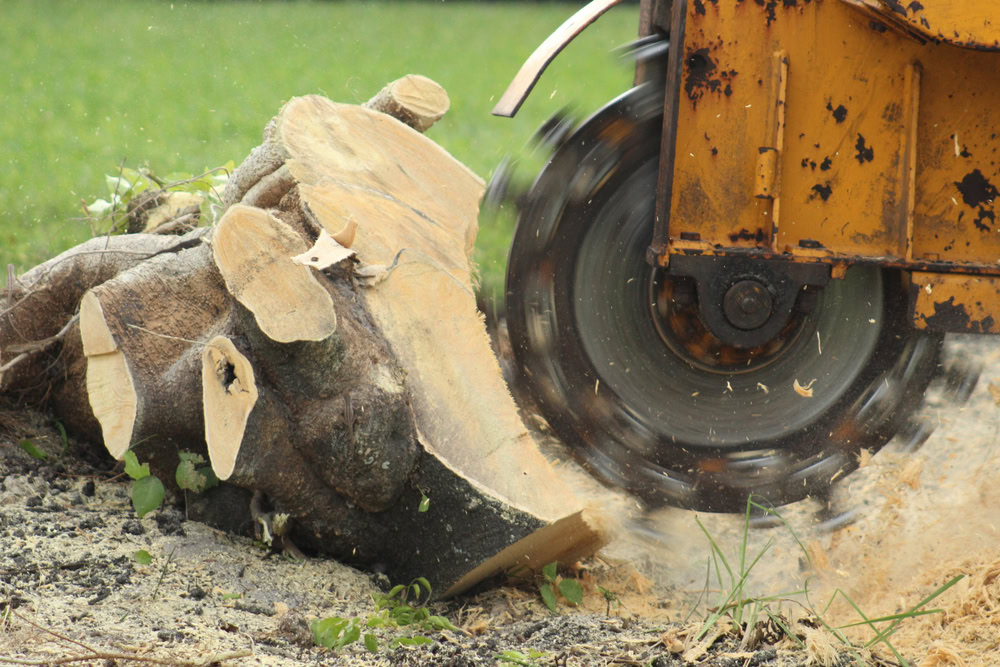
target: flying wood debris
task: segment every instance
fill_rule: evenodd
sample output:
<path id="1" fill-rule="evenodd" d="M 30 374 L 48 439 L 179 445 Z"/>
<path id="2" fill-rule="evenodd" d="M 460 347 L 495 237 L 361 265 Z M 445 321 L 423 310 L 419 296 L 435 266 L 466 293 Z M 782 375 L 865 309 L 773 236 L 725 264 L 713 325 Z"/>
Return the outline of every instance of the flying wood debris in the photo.
<path id="1" fill-rule="evenodd" d="M 793 388 L 796 393 L 805 398 L 813 398 L 813 392 L 812 385 L 816 382 L 816 378 L 814 378 L 805 385 L 800 384 L 799 380 L 795 379 L 793 383 Z"/>

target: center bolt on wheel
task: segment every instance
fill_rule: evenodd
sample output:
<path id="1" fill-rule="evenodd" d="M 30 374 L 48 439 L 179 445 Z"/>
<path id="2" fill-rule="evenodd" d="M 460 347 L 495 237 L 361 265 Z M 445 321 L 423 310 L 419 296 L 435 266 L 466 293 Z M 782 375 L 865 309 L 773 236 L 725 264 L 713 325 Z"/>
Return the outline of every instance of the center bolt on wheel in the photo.
<path id="1" fill-rule="evenodd" d="M 727 292 L 724 299 L 723 308 L 725 315 L 730 324 L 740 329 L 747 330 L 755 329 L 763 325 L 769 318 L 772 312 L 773 301 L 770 293 L 764 285 L 754 280 L 743 280 L 734 284 Z"/>

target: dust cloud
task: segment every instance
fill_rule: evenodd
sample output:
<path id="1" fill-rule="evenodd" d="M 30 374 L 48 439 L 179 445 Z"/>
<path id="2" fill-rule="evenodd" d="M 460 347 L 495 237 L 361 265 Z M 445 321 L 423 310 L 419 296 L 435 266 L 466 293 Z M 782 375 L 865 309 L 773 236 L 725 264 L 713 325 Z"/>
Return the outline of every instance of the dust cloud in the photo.
<path id="1" fill-rule="evenodd" d="M 953 336 L 946 342 L 946 361 L 963 357 L 983 362 L 981 378 L 967 401 L 956 404 L 943 381 L 936 381 L 928 393 L 918 419 L 934 430 L 918 448 L 897 438 L 836 486 L 832 500 L 835 511 L 855 511 L 854 522 L 832 528 L 822 523 L 824 503 L 810 499 L 778 509 L 785 523 L 745 530 L 744 516 L 701 514 L 669 508 L 642 515 L 633 500 L 600 487 L 567 464 L 560 464 L 579 492 L 624 520 L 620 538 L 603 552 L 606 558 L 630 563 L 651 582 L 642 609 L 676 620 L 704 617 L 704 609 L 720 601 L 709 535 L 735 570 L 743 553 L 748 564 L 766 549 L 747 581 L 750 595 L 783 595 L 782 612 L 792 617 L 808 615 L 805 595 L 785 595 L 808 588 L 808 602 L 830 625 L 842 625 L 862 620 L 845 598 L 849 596 L 869 618 L 906 612 L 960 573 L 964 578 L 927 606 L 942 612 L 904 620 L 890 639 L 895 649 L 921 666 L 1000 665 L 1000 495 L 1000 342 L 987 337 Z M 861 643 L 875 637 L 871 630 L 863 626 L 847 630 L 848 636 Z M 884 647 L 876 651 L 891 659 L 891 653 Z M 724 585 L 730 581 L 723 568 Z"/>

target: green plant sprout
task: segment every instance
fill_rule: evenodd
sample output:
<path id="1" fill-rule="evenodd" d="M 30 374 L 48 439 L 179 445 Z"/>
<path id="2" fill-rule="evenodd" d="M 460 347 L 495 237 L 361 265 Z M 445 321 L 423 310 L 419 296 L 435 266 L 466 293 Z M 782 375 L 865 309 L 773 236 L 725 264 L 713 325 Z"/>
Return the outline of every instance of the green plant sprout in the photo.
<path id="1" fill-rule="evenodd" d="M 219 485 L 219 481 L 211 467 L 207 465 L 198 466 L 206 463 L 205 458 L 199 454 L 187 451 L 180 451 L 178 455 L 180 460 L 175 472 L 175 480 L 179 488 L 199 493 Z"/>
<path id="2" fill-rule="evenodd" d="M 545 658 L 548 654 L 543 651 L 529 649 L 526 653 L 515 650 L 506 650 L 496 656 L 500 665 L 515 665 L 525 667 L 538 667 L 540 664 L 539 660 Z"/>
<path id="3" fill-rule="evenodd" d="M 596 587 L 606 602 L 606 615 L 610 617 L 610 611 L 612 603 L 616 605 L 616 610 L 620 610 L 624 605 L 618 597 L 616 593 L 599 585 Z"/>
<path id="4" fill-rule="evenodd" d="M 334 616 L 314 621 L 309 625 L 315 644 L 336 651 L 362 638 L 363 627 L 369 630 L 363 634 L 363 644 L 368 651 L 375 653 L 380 649 L 378 639 L 372 630 L 382 628 L 395 633 L 401 628 L 407 628 L 407 632 L 395 634 L 388 643 L 389 650 L 404 646 L 416 646 L 432 643 L 432 639 L 424 635 L 413 634 L 413 631 L 430 632 L 445 630 L 460 632 L 446 617 L 431 614 L 425 603 L 433 592 L 426 578 L 418 577 L 407 585 L 395 585 L 388 593 L 372 596 L 375 610 L 363 624 L 358 617 L 348 619 Z"/>
<path id="5" fill-rule="evenodd" d="M 133 559 L 141 565 L 149 565 L 152 563 L 153 557 L 147 550 L 138 550 L 133 553 Z"/>
<path id="6" fill-rule="evenodd" d="M 137 170 L 121 166 L 116 174 L 104 175 L 109 194 L 109 199 L 98 198 L 83 207 L 95 232 L 101 227 L 106 227 L 106 234 L 125 233 L 128 229 L 130 210 L 146 207 L 150 210 L 164 202 L 167 194 L 177 192 L 193 195 L 190 201 L 199 206 L 200 220 L 212 223 L 222 208 L 221 193 L 230 174 L 234 168 L 233 160 L 222 166 L 206 170 L 197 177 L 187 173 L 172 173 L 161 179 L 144 167 Z"/>
<path id="7" fill-rule="evenodd" d="M 140 518 L 159 507 L 165 497 L 165 489 L 160 479 L 151 474 L 148 463 L 139 463 L 134 451 L 128 450 L 124 454 L 125 472 L 133 481 L 130 495 L 133 507 Z"/>
<path id="8" fill-rule="evenodd" d="M 18 446 L 27 453 L 34 458 L 41 461 L 48 461 L 48 453 L 41 449 L 30 439 L 24 439 L 19 441 Z"/>
<path id="9" fill-rule="evenodd" d="M 558 562 L 552 562 L 542 568 L 543 580 L 539 587 L 540 596 L 547 607 L 555 614 L 558 610 L 557 591 L 570 603 L 575 606 L 582 604 L 583 592 L 579 581 L 558 576 L 557 572 Z"/>
<path id="10" fill-rule="evenodd" d="M 141 518 L 161 505 L 165 497 L 165 489 L 161 480 L 151 473 L 148 462 L 140 464 L 134 451 L 130 449 L 124 454 L 125 472 L 133 481 L 131 492 L 131 500 L 138 517 Z M 185 498 L 188 491 L 199 493 L 219 485 L 219 480 L 205 460 L 200 454 L 183 450 L 178 452 L 179 462 L 175 472 L 175 481 L 178 487 L 185 491 Z"/>

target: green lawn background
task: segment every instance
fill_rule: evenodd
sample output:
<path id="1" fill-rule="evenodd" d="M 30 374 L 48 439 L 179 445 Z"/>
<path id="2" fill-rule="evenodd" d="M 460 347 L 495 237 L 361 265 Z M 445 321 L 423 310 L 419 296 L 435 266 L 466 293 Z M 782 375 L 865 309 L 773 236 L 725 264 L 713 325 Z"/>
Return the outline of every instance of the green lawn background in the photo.
<path id="1" fill-rule="evenodd" d="M 616 7 L 580 36 L 551 66 L 515 120 L 495 118 L 488 113 L 526 56 L 580 5 L 568 3 L 344 2 L 192 2 L 87 0 L 0 0 L 0 262 L 22 271 L 91 236 L 90 227 L 82 218 L 80 202 L 107 196 L 104 174 L 145 164 L 155 173 L 192 172 L 242 159 L 259 141 L 265 122 L 292 96 L 317 92 L 341 102 L 362 103 L 388 82 L 407 73 L 425 74 L 441 83 L 451 95 L 451 112 L 427 134 L 486 179 L 504 154 L 521 150 L 537 125 L 566 104 L 588 113 L 627 88 L 631 73 L 608 52 L 635 37 L 638 18 L 635 6 Z M 483 224 L 476 250 L 486 291 L 502 293 L 503 266 L 510 234 L 509 223 Z"/>

